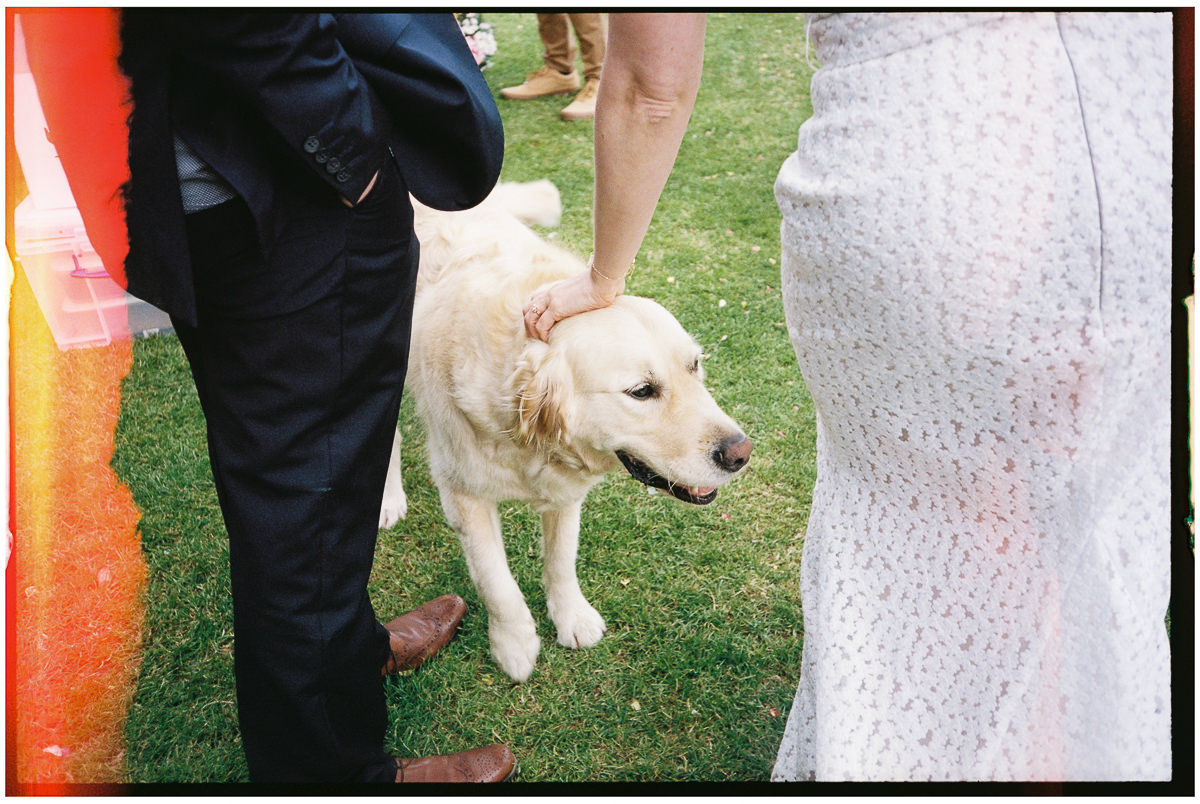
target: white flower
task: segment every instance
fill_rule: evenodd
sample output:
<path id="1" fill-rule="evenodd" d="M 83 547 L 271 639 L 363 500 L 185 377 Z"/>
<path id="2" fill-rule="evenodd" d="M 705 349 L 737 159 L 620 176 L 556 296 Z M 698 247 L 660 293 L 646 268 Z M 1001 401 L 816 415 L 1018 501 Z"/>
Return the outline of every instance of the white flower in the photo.
<path id="1" fill-rule="evenodd" d="M 484 70 L 492 57 L 498 49 L 493 30 L 493 26 L 489 23 L 483 22 L 476 13 L 466 13 L 458 15 L 458 23 L 476 63 Z"/>

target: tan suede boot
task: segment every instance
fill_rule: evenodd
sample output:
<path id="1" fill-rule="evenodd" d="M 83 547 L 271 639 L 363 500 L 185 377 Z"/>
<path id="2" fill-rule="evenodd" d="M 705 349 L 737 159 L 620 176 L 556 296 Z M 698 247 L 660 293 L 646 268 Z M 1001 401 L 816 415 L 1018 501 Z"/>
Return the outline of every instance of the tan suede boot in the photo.
<path id="1" fill-rule="evenodd" d="M 569 105 L 562 110 L 560 114 L 562 119 L 570 121 L 574 120 L 593 119 L 595 114 L 596 100 L 599 87 L 599 79 L 588 79 L 585 83 L 583 89 Z"/>
<path id="2" fill-rule="evenodd" d="M 503 98 L 511 100 L 522 100 L 574 92 L 580 88 L 580 78 L 578 72 L 573 69 L 570 73 L 563 74 L 547 66 L 543 67 L 529 75 L 524 83 L 518 86 L 501 89 L 500 93 Z"/>

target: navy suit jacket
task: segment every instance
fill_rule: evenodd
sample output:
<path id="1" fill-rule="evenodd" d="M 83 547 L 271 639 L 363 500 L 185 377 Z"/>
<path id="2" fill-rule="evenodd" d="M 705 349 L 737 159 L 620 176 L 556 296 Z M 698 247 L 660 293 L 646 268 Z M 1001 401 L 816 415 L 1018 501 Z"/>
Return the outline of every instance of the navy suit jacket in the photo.
<path id="1" fill-rule="evenodd" d="M 429 205 L 447 210 L 470 207 L 485 198 L 498 177 L 504 146 L 498 110 L 452 15 L 348 14 L 129 9 L 123 11 L 121 67 L 131 79 L 130 182 L 124 190 L 130 246 L 126 267 L 130 291 L 189 324 L 196 324 L 195 297 L 173 149 L 175 132 L 239 192 L 254 216 L 261 246 L 266 253 L 285 229 L 308 216 L 326 214 L 338 197 L 357 200 L 386 159 L 395 158 L 411 193 Z"/>

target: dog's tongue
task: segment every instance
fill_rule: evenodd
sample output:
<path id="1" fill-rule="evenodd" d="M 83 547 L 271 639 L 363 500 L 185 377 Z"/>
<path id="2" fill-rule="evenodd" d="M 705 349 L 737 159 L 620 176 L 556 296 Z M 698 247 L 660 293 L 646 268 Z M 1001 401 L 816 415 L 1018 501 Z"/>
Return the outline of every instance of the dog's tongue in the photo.
<path id="1" fill-rule="evenodd" d="M 704 497 L 710 495 L 716 490 L 715 487 L 706 487 L 702 488 L 690 487 L 684 487 L 689 493 L 696 497 Z"/>

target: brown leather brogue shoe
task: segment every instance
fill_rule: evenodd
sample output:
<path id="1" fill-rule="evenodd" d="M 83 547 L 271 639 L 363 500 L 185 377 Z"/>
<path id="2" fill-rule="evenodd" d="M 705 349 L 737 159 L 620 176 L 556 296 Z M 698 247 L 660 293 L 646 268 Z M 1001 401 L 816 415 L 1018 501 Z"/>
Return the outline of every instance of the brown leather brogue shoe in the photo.
<path id="1" fill-rule="evenodd" d="M 475 783 L 507 781 L 515 771 L 515 759 L 510 749 L 504 745 L 491 745 L 454 754 L 412 759 L 397 759 L 396 782 L 417 783 L 449 783 L 460 782 Z"/>
<path id="2" fill-rule="evenodd" d="M 390 653 L 382 671 L 387 676 L 415 669 L 447 643 L 453 636 L 467 609 L 467 604 L 459 595 L 449 594 L 437 598 L 384 624 L 390 635 Z"/>

